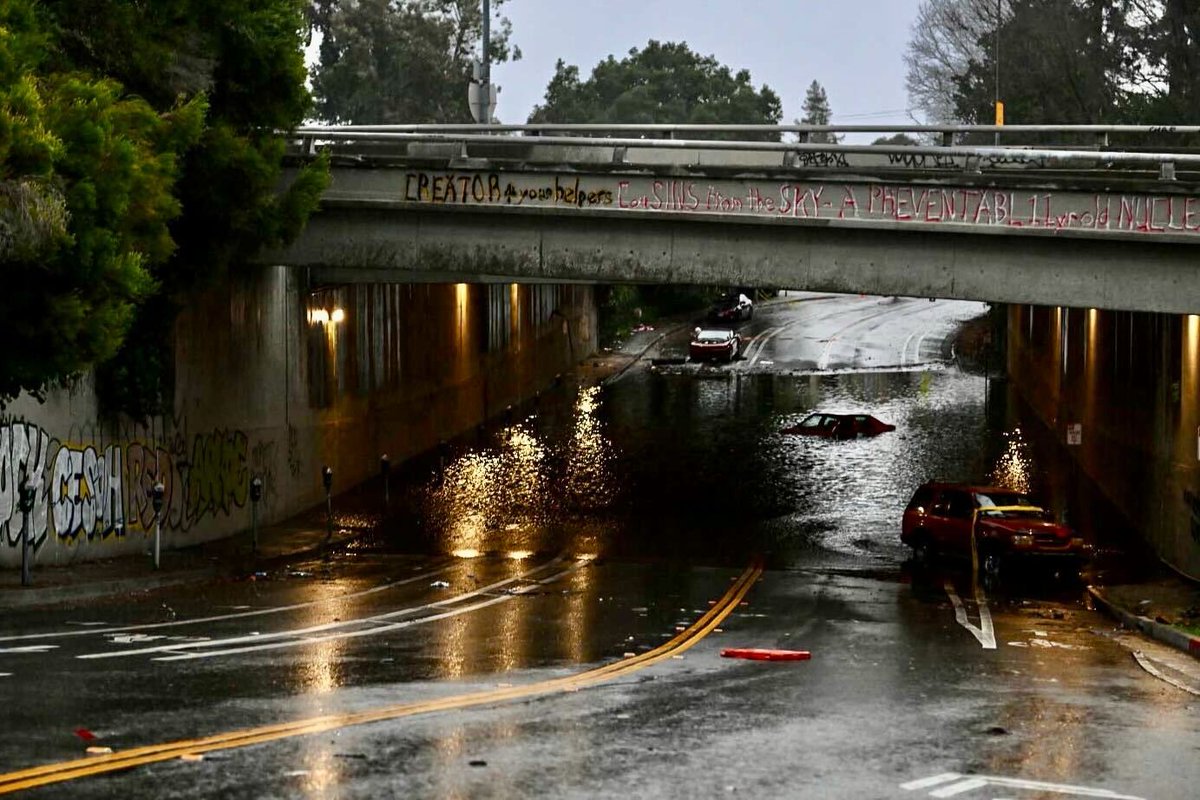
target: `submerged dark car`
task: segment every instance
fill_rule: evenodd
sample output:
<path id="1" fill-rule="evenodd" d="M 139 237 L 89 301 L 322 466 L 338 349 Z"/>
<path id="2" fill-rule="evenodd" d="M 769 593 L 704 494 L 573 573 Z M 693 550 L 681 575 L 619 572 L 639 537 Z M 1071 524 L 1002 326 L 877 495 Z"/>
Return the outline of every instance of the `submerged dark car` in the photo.
<path id="1" fill-rule="evenodd" d="M 875 436 L 881 433 L 895 431 L 895 425 L 883 422 L 870 415 L 864 414 L 835 414 L 818 412 L 809 415 L 796 425 L 785 428 L 781 431 L 786 434 L 805 435 L 842 439 Z"/>
<path id="2" fill-rule="evenodd" d="M 743 293 L 730 293 L 721 296 L 713 305 L 709 312 L 709 320 L 720 323 L 730 323 L 751 319 L 753 315 L 753 302 Z"/>
<path id="3" fill-rule="evenodd" d="M 689 357 L 693 360 L 720 360 L 731 361 L 737 356 L 740 345 L 740 340 L 737 334 L 730 330 L 724 329 L 698 329 L 694 334 L 689 344 Z"/>

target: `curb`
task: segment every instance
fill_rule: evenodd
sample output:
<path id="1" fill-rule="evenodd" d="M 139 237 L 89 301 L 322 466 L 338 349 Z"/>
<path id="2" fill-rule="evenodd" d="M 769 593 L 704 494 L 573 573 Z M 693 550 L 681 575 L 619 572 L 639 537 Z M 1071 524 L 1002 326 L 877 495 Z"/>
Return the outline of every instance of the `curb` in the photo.
<path id="1" fill-rule="evenodd" d="M 1200 660 L 1200 637 L 1191 636 L 1171 626 L 1158 622 L 1147 617 L 1135 614 L 1115 604 L 1106 596 L 1101 587 L 1087 586 L 1088 592 L 1107 612 L 1128 628 L 1171 646 Z"/>
<path id="2" fill-rule="evenodd" d="M 145 592 L 203 582 L 226 576 L 236 575 L 249 565 L 240 561 L 235 564 L 227 562 L 208 567 L 172 572 L 149 572 L 128 577 L 46 586 L 38 586 L 34 572 L 34 586 L 7 589 L 0 593 L 0 609 L 13 610 L 60 606 L 72 603 L 79 604 L 126 594 Z M 285 561 L 318 557 L 327 548 L 324 544 L 260 556 L 253 566 L 257 568 L 272 568 Z M 361 536 L 360 531 L 346 536 L 334 538 L 327 547 L 332 550 L 346 546 Z"/>
<path id="3" fill-rule="evenodd" d="M 219 568 L 213 567 L 166 575 L 148 575 L 74 584 L 39 587 L 36 583 L 31 587 L 22 587 L 0 595 L 0 604 L 6 610 L 26 609 L 64 605 L 71 602 L 84 603 L 109 597 L 201 582 L 217 577 L 222 572 Z"/>
<path id="4" fill-rule="evenodd" d="M 688 322 L 675 323 L 664 329 L 638 352 L 631 354 L 628 362 L 600 382 L 604 386 L 610 385 L 618 380 L 630 369 L 643 358 L 648 351 L 657 345 L 666 337 L 678 332 L 681 328 L 691 323 Z"/>

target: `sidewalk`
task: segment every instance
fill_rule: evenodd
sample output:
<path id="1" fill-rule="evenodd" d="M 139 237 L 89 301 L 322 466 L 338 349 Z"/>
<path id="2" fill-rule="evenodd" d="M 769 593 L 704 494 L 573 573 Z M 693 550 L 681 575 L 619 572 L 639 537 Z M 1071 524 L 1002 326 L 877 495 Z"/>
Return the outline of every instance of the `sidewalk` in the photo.
<path id="1" fill-rule="evenodd" d="M 306 514 L 308 524 L 283 523 L 259 529 L 257 555 L 252 554 L 250 532 L 179 549 L 160 551 L 160 568 L 155 570 L 151 555 L 128 556 L 65 566 L 33 566 L 31 586 L 22 586 L 20 569 L 0 570 L 0 611 L 55 606 L 80 606 L 103 598 L 147 592 L 220 578 L 240 576 L 277 569 L 296 559 L 311 558 L 344 546 L 359 536 L 362 531 L 334 528 L 332 540 L 326 545 L 326 528 L 311 526 L 311 514 Z M 152 538 L 146 544 L 153 546 Z"/>
<path id="2" fill-rule="evenodd" d="M 1117 619 L 1123 626 L 1200 658 L 1200 585 L 1174 575 L 1165 575 L 1142 583 L 1087 587 L 1098 606 Z"/>

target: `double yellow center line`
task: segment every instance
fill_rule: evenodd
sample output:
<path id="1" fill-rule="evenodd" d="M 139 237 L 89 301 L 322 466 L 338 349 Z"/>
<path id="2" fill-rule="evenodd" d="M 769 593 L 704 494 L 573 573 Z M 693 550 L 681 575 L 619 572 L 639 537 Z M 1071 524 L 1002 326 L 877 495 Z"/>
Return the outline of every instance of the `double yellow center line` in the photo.
<path id="1" fill-rule="evenodd" d="M 495 704 L 528 697 L 575 690 L 615 679 L 651 666 L 687 650 L 713 631 L 738 605 L 762 574 L 762 564 L 756 563 L 746 569 L 715 604 L 695 622 L 662 645 L 644 653 L 585 672 L 525 685 L 459 695 L 436 700 L 396 705 L 367 711 L 323 716 L 290 722 L 223 733 L 203 738 L 155 744 L 106 755 L 49 764 L 0 775 L 0 795 L 17 791 L 204 753 L 264 743 L 290 737 L 314 734 L 340 728 L 447 710 Z"/>

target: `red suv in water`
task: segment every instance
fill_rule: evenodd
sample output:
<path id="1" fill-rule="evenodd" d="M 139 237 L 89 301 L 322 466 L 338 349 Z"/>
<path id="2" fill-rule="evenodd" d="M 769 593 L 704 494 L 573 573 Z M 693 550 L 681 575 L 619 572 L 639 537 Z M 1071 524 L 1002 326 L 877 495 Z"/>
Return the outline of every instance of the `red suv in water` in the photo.
<path id="1" fill-rule="evenodd" d="M 1090 552 L 1084 540 L 1067 526 L 1054 520 L 1052 514 L 1036 504 L 1025 494 L 997 487 L 931 482 L 918 488 L 903 514 L 901 541 L 913 548 L 914 562 L 920 565 L 929 563 L 937 554 L 951 554 L 976 558 L 982 575 L 995 580 L 1011 565 L 1022 559 L 1052 562 L 1077 573 Z"/>

